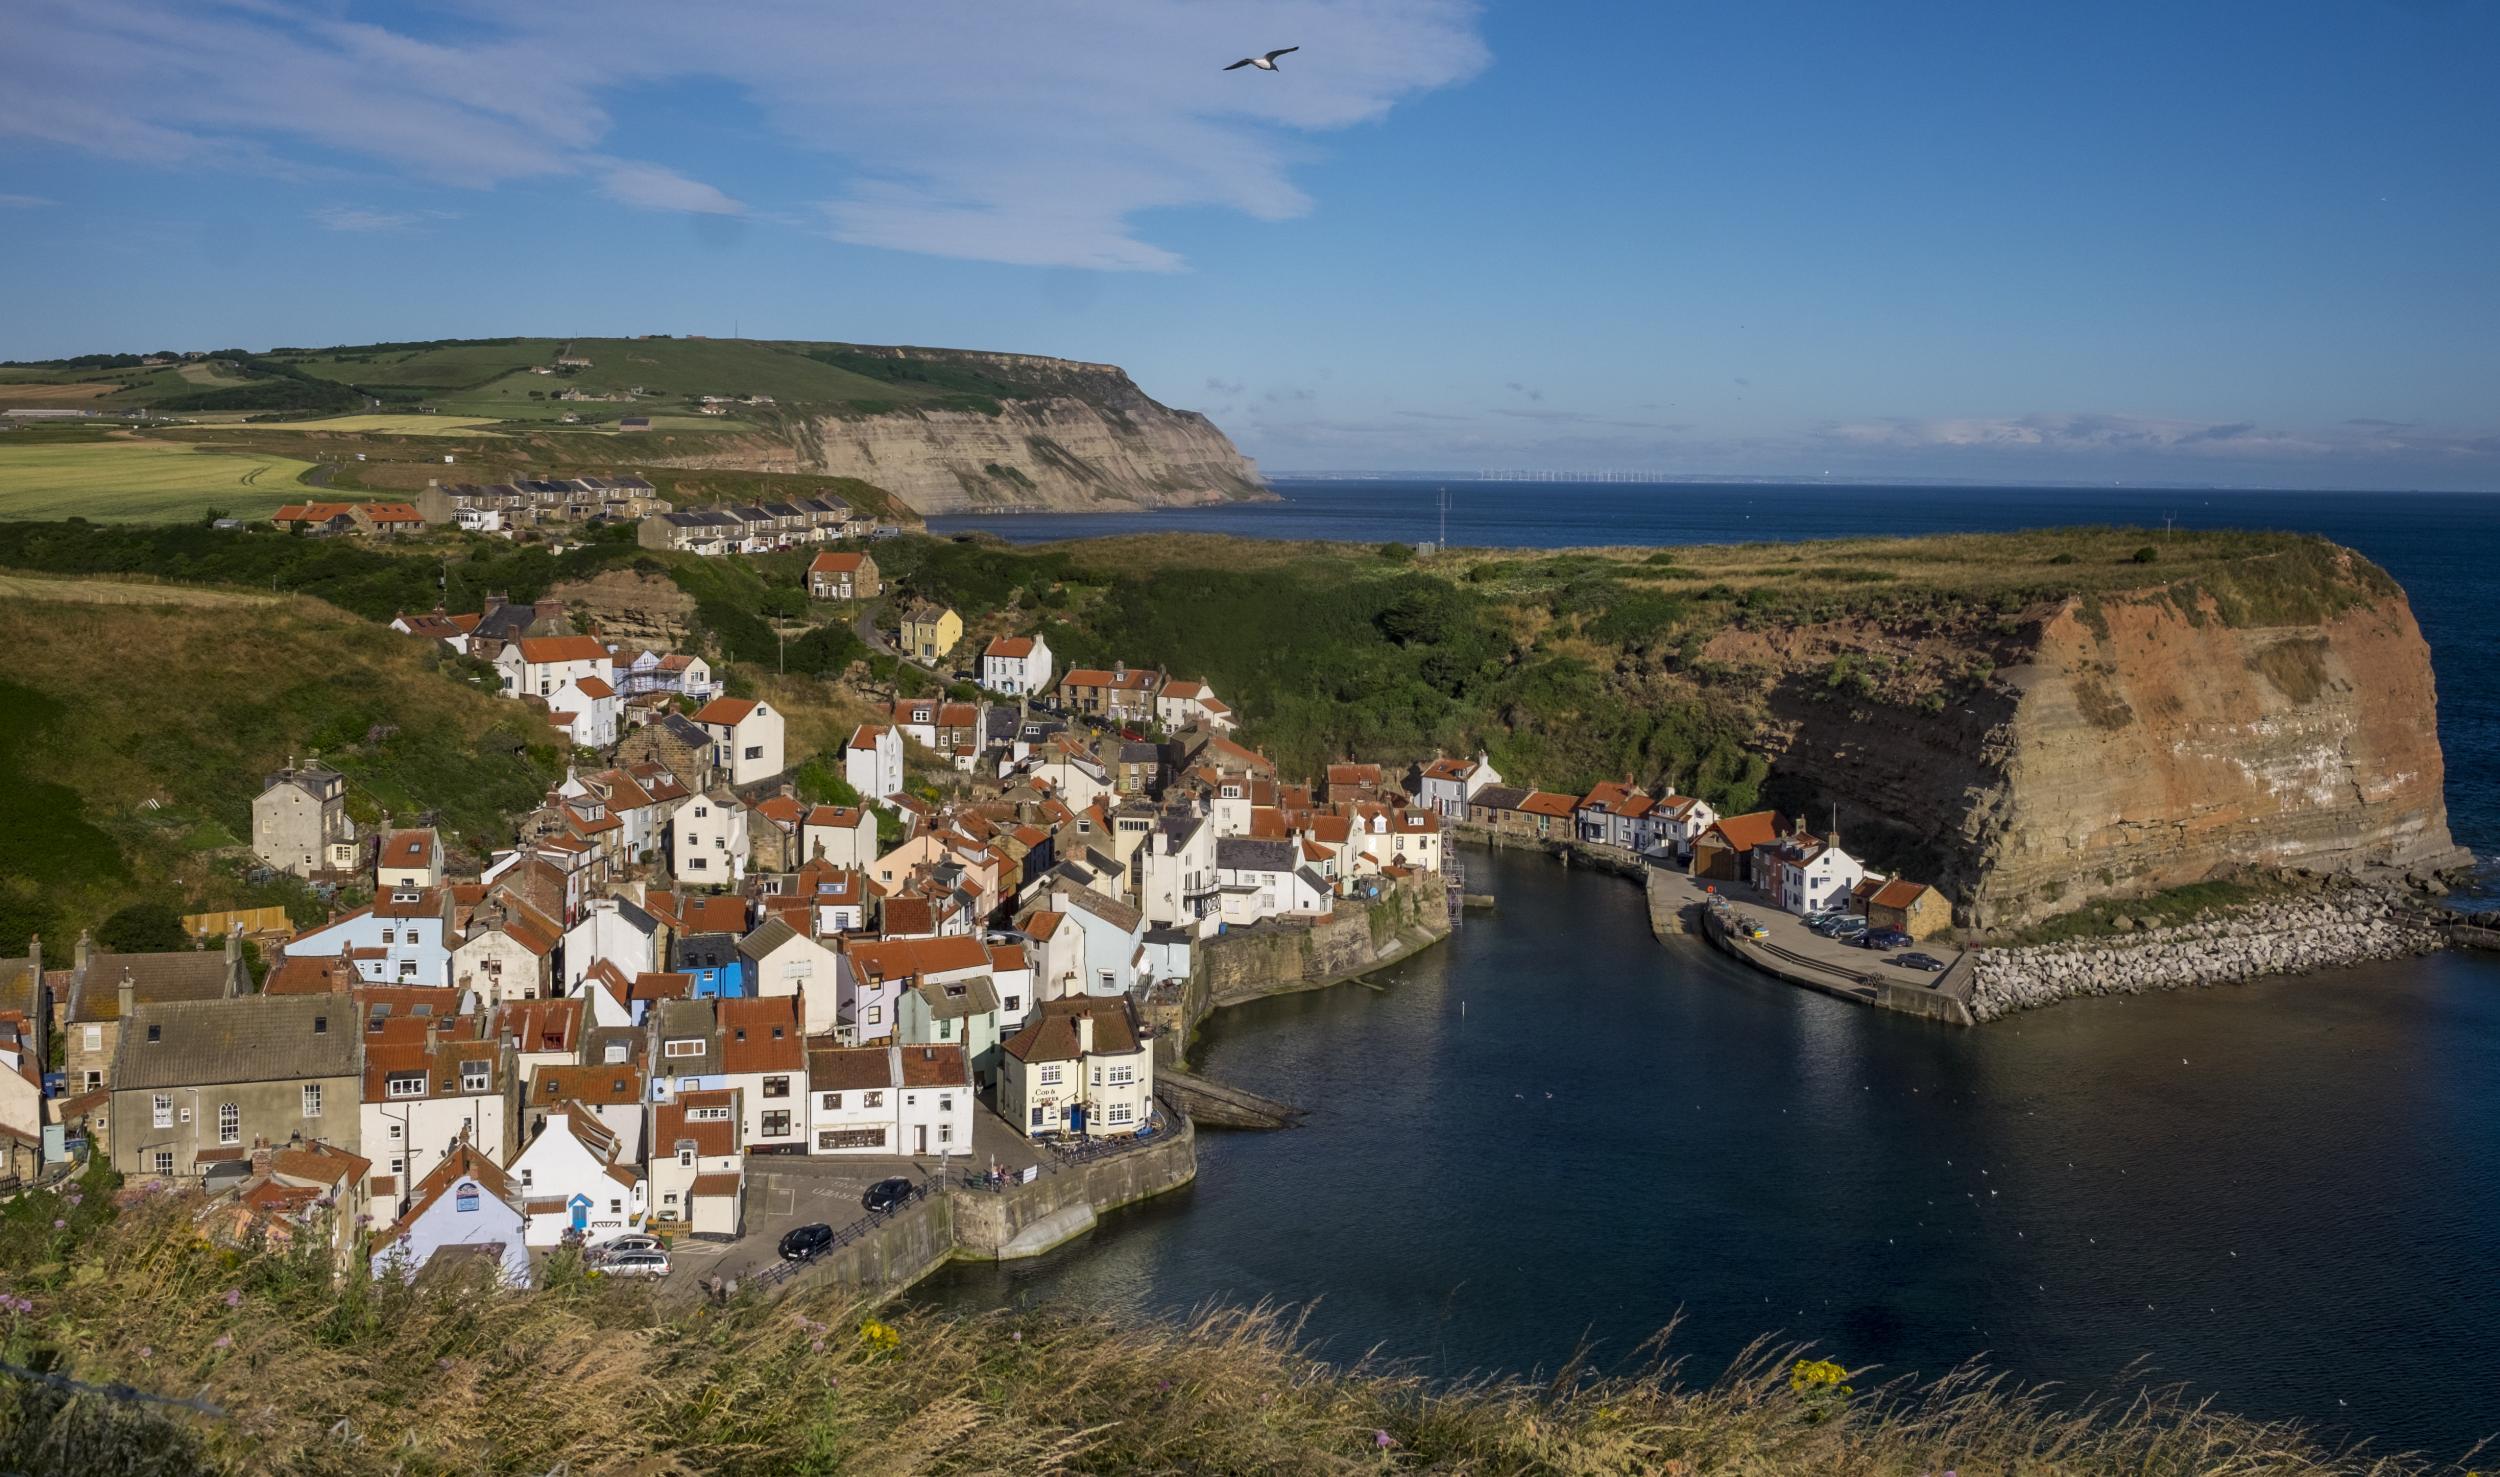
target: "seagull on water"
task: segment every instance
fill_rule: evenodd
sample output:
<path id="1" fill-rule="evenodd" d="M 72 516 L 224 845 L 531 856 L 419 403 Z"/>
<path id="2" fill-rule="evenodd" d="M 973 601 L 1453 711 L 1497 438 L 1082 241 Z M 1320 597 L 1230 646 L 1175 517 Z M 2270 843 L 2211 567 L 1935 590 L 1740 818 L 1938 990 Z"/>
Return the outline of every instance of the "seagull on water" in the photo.
<path id="1" fill-rule="evenodd" d="M 1250 66 L 1268 72 L 1278 72 L 1277 58 L 1299 50 L 1299 46 L 1273 50 L 1259 56 L 1245 58 L 1222 69 L 1228 71 Z"/>

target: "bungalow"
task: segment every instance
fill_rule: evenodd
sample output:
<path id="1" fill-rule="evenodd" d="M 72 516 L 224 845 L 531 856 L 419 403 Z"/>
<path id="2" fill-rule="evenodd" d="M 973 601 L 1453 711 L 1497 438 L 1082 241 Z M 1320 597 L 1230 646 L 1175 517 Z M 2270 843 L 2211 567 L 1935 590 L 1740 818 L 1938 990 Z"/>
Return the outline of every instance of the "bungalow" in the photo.
<path id="1" fill-rule="evenodd" d="M 1952 904 L 1938 888 L 1898 876 L 1882 883 L 1864 897 L 1864 912 L 1870 927 L 1889 929 L 1907 934 L 1914 939 L 1927 939 L 1952 927 Z"/>
<path id="2" fill-rule="evenodd" d="M 376 1280 L 391 1274 L 411 1282 L 439 1255 L 450 1252 L 479 1259 L 505 1287 L 529 1287 L 531 1274 L 527 1243 L 527 1220 L 518 1191 L 504 1171 L 468 1145 L 461 1145 L 438 1165 L 418 1187 L 408 1210 L 374 1247 L 371 1273 Z"/>
<path id="3" fill-rule="evenodd" d="M 873 556 L 867 553 L 826 552 L 816 555 L 809 565 L 807 579 L 810 597 L 817 600 L 850 601 L 874 599 L 881 591 L 879 572 Z"/>
<path id="4" fill-rule="evenodd" d="M 715 747 L 714 762 L 732 787 L 743 787 L 779 775 L 784 768 L 783 718 L 779 711 L 761 700 L 717 698 L 693 714 L 693 721 L 712 736 Z"/>

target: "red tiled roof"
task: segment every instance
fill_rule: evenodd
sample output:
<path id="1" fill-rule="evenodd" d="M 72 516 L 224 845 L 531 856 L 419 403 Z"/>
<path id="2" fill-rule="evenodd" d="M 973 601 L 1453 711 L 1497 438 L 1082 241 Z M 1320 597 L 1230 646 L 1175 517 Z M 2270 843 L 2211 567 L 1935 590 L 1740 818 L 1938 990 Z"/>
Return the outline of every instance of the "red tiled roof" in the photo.
<path id="1" fill-rule="evenodd" d="M 1920 898 L 1931 890 L 1928 885 L 1902 878 L 1895 878 L 1881 886 L 1869 899 L 1872 905 L 1898 909 L 1906 909 L 1916 904 Z"/>
<path id="2" fill-rule="evenodd" d="M 723 1072 L 728 1074 L 797 1071 L 805 1066 L 805 1044 L 796 996 L 721 999 L 716 1006 Z"/>
<path id="3" fill-rule="evenodd" d="M 1022 659 L 1030 656 L 1034 649 L 1035 642 L 1033 637 L 1000 637 L 992 640 L 984 651 L 987 656 L 1011 659 Z"/>
<path id="4" fill-rule="evenodd" d="M 722 697 L 711 701 L 693 715 L 694 722 L 706 725 L 734 726 L 742 722 L 759 707 L 757 700 Z"/>
<path id="5" fill-rule="evenodd" d="M 1732 849 L 1742 852 L 1767 844 L 1780 838 L 1780 818 L 1777 812 L 1765 810 L 1722 818 L 1703 833 L 1705 838 L 1716 834 Z"/>
<path id="6" fill-rule="evenodd" d="M 860 570 L 866 556 L 858 553 L 828 553 L 819 553 L 810 563 L 809 574 L 854 573 Z"/>
<path id="7" fill-rule="evenodd" d="M 606 649 L 597 639 L 587 636 L 555 636 L 551 637 L 524 637 L 515 642 L 524 661 L 533 665 L 577 661 L 604 661 L 609 657 Z"/>

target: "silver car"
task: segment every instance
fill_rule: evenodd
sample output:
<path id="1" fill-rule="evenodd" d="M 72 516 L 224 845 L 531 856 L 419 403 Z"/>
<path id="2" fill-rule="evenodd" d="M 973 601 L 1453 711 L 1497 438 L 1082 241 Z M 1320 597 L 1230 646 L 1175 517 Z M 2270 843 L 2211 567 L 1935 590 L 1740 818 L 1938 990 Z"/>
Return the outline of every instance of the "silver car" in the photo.
<path id="1" fill-rule="evenodd" d="M 610 1276 L 627 1277 L 665 1277 L 671 1270 L 670 1258 L 663 1251 L 626 1251 L 599 1260 L 597 1270 Z"/>
<path id="2" fill-rule="evenodd" d="M 639 1252 L 666 1252 L 666 1245 L 660 1239 L 646 1234 L 630 1233 L 591 1245 L 586 1251 L 586 1258 L 594 1262 L 623 1254 Z"/>

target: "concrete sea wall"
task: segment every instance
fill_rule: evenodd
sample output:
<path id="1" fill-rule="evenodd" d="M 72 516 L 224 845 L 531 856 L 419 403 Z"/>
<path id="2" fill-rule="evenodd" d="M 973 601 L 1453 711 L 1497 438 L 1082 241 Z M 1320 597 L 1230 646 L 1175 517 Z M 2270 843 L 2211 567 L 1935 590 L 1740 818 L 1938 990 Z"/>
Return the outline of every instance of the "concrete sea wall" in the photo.
<path id="1" fill-rule="evenodd" d="M 2436 922 L 2399 896 L 2356 884 L 2234 911 L 2227 916 L 2129 934 L 2044 945 L 1973 950 L 1972 1014 L 1979 1022 L 2066 999 L 2229 984 L 2362 962 L 2415 956 L 2439 949 L 2447 942 Z"/>

